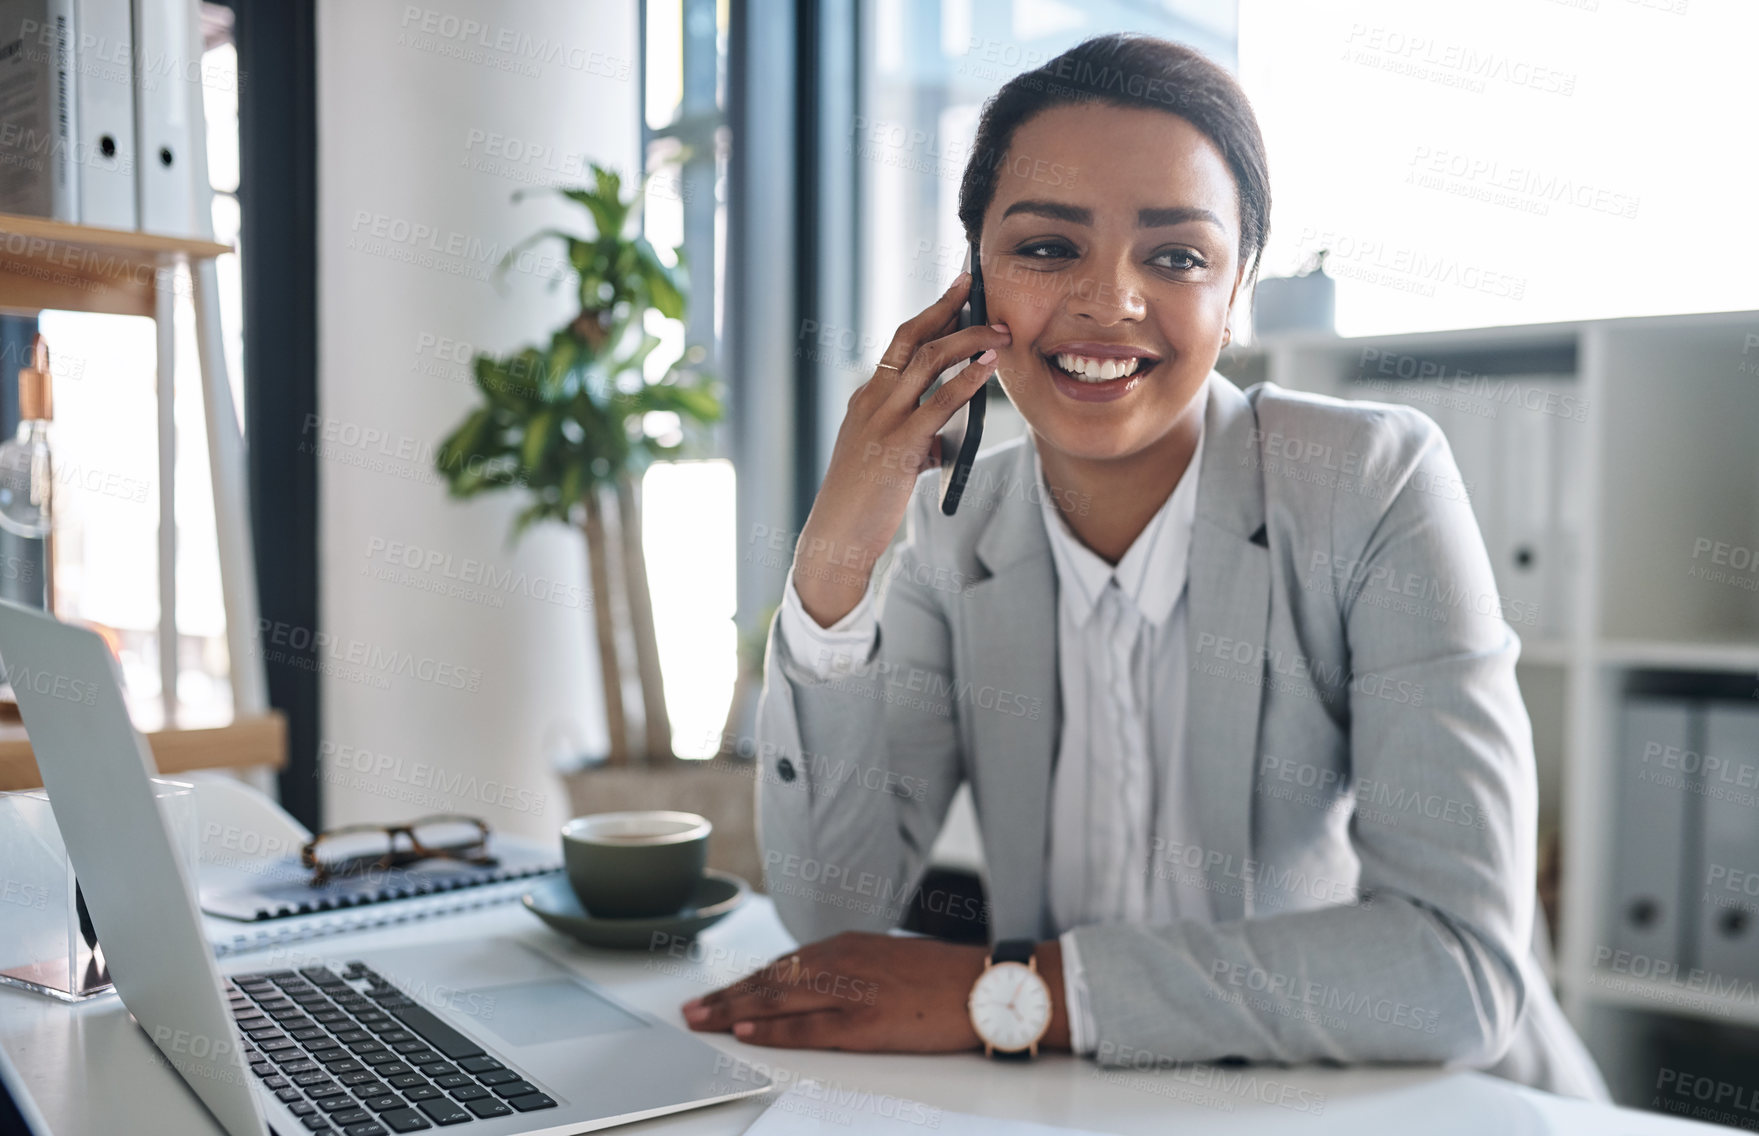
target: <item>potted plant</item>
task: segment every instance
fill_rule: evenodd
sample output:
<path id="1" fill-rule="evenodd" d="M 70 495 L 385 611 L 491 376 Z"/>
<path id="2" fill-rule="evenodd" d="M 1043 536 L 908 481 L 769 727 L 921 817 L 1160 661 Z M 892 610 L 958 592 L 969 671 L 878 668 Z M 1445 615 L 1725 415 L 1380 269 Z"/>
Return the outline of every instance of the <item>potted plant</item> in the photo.
<path id="1" fill-rule="evenodd" d="M 644 236 L 627 233 L 641 190 L 625 201 L 619 174 L 594 163 L 592 187 L 559 189 L 560 194 L 584 208 L 593 226 L 589 237 L 547 227 L 511 249 L 499 266 L 503 272 L 521 252 L 540 241 L 561 240 L 578 284 L 579 312 L 541 345 L 527 346 L 507 356 L 477 353 L 471 367 L 482 400 L 441 444 L 435 460 L 454 498 L 517 488 L 527 501 L 513 524 L 513 540 L 534 522 L 552 521 L 580 528 L 586 539 L 591 600 L 610 740 L 608 763 L 627 765 L 632 750 L 623 699 L 624 682 L 611 579 L 614 564 L 622 577 L 645 719 L 642 748 L 651 763 L 674 756 L 641 539 L 640 477 L 653 462 L 685 456 L 701 427 L 719 420 L 722 413 L 718 380 L 694 367 L 704 352 L 695 347 L 656 381 L 648 381 L 643 368 L 660 340 L 645 327 L 648 312 L 682 323 L 687 301 L 682 248 L 676 250 L 677 267 L 667 266 Z"/>

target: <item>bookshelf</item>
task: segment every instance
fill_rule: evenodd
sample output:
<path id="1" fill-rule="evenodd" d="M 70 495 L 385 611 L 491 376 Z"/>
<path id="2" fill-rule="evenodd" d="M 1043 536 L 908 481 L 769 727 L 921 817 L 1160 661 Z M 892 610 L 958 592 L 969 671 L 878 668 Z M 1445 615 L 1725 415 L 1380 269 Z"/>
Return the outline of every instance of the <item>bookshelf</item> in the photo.
<path id="1" fill-rule="evenodd" d="M 1566 502 L 1547 537 L 1554 574 L 1544 632 L 1515 627 L 1524 642 L 1517 673 L 1533 724 L 1543 806 L 1541 834 L 1555 831 L 1562 841 L 1557 977 L 1565 1009 L 1609 1069 L 1625 1059 L 1657 1021 L 1759 1027 L 1759 1012 L 1750 996 L 1722 997 L 1662 980 L 1596 969 L 1597 948 L 1608 941 L 1612 850 L 1630 835 L 1616 831 L 1620 705 L 1630 692 L 1660 686 L 1759 697 L 1759 311 L 1602 320 L 1346 339 L 1305 333 L 1270 339 L 1224 352 L 1217 368 L 1243 387 L 1266 379 L 1288 388 L 1341 397 L 1406 403 L 1428 411 L 1411 380 L 1425 369 L 1472 377 L 1461 384 L 1473 397 L 1492 398 L 1497 383 L 1544 376 L 1580 402 L 1544 477 Z M 1490 536 L 1507 499 L 1484 502 L 1481 514 L 1501 593 L 1518 571 Z M 1439 413 L 1469 483 L 1468 456 L 1480 441 L 1456 437 Z M 1485 433 L 1521 428 L 1505 410 Z M 1455 414 L 1458 434 L 1485 429 Z M 1394 376 L 1383 375 L 1385 360 L 1395 359 Z"/>
<path id="2" fill-rule="evenodd" d="M 175 517 L 174 478 L 175 434 L 170 376 L 174 371 L 172 316 L 178 268 L 195 289 L 201 364 L 231 660 L 234 715 L 227 723 L 182 722 L 174 699 L 178 674 L 175 583 L 175 525 L 160 524 L 158 547 L 160 586 L 160 673 L 167 700 L 137 714 L 162 774 L 201 768 L 281 768 L 286 760 L 286 722 L 267 706 L 262 661 L 250 647 L 258 615 L 244 495 L 243 447 L 220 349 L 217 299 L 212 293 L 212 260 L 232 247 L 201 237 L 178 237 L 73 224 L 36 217 L 0 214 L 0 310 L 32 316 L 49 309 L 153 318 L 158 332 L 159 517 Z M 22 726 L 0 724 L 0 791 L 38 787 L 41 781 Z"/>

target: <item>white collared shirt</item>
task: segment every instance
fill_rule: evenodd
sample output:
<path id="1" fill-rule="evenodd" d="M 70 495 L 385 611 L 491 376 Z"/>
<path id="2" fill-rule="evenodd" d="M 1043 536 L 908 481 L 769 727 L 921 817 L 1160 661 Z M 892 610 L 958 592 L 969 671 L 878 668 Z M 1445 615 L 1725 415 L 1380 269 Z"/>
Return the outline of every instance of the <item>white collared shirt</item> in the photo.
<path id="1" fill-rule="evenodd" d="M 1063 712 L 1053 783 L 1049 859 L 1051 914 L 1059 930 L 1073 1051 L 1091 1053 L 1097 1042 L 1081 961 L 1070 929 L 1097 922 L 1164 924 L 1177 919 L 1211 919 L 1206 893 L 1193 883 L 1197 873 L 1156 873 L 1153 865 L 1172 861 L 1153 850 L 1188 846 L 1194 826 L 1185 779 L 1187 576 L 1202 455 L 1202 436 L 1182 479 L 1114 568 L 1078 540 L 1048 490 L 1037 449 L 1028 435 L 1044 521 L 1058 577 L 1058 660 Z M 867 659 L 877 634 L 872 582 L 857 607 L 827 630 L 805 613 L 790 571 L 781 610 L 781 632 L 794 659 L 820 677 Z M 1209 392 L 1204 386 L 1194 411 L 1201 425 Z"/>

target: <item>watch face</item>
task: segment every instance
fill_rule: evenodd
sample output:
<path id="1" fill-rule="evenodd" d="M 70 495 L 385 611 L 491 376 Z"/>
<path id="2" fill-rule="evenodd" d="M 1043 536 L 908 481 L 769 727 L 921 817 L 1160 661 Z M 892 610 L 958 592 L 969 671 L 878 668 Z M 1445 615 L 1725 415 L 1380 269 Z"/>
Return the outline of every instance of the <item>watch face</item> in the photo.
<path id="1" fill-rule="evenodd" d="M 994 1049 L 1010 1052 L 1026 1049 L 1041 1037 L 1049 1023 L 1051 1008 L 1048 988 L 1040 976 L 1026 965 L 1009 962 L 993 965 L 983 973 L 973 987 L 969 1002 L 973 1026 L 980 1037 Z"/>

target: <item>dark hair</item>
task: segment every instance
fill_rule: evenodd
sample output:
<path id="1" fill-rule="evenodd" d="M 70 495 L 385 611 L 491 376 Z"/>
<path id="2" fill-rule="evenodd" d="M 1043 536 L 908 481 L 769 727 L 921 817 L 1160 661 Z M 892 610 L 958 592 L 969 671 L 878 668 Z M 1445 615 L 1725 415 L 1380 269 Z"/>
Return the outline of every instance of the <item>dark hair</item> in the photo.
<path id="1" fill-rule="evenodd" d="M 960 188 L 958 214 L 969 241 L 978 237 L 1016 129 L 1039 113 L 1060 106 L 1101 102 L 1117 106 L 1163 110 L 1187 120 L 1217 146 L 1231 169 L 1237 187 L 1242 228 L 1239 248 L 1242 265 L 1251 262 L 1254 277 L 1267 236 L 1270 199 L 1267 156 L 1258 124 L 1243 90 L 1228 72 L 1188 46 L 1137 33 L 1116 33 L 1089 38 L 1038 68 L 1013 77 L 986 102 Z"/>

